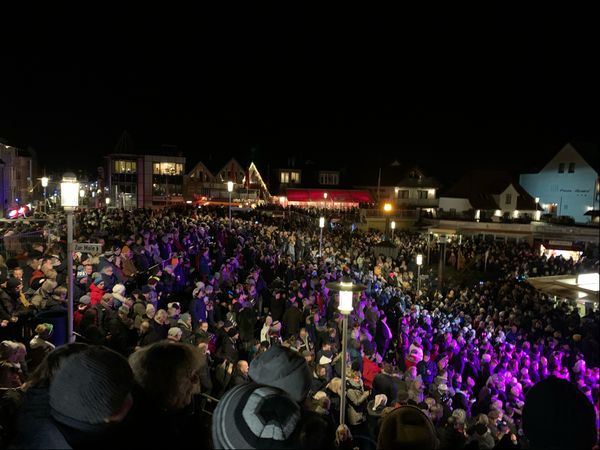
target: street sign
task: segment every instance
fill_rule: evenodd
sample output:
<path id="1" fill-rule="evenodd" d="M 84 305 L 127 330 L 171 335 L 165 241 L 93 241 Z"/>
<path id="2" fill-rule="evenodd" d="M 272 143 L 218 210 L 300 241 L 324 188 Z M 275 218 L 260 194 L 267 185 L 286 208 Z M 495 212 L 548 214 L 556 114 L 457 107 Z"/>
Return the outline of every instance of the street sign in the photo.
<path id="1" fill-rule="evenodd" d="M 448 243 L 447 242 L 447 236 L 445 235 L 441 235 L 439 238 L 439 243 L 444 244 Z"/>
<path id="2" fill-rule="evenodd" d="M 73 251 L 76 252 L 89 253 L 100 254 L 102 251 L 102 244 L 94 243 L 73 243 Z"/>

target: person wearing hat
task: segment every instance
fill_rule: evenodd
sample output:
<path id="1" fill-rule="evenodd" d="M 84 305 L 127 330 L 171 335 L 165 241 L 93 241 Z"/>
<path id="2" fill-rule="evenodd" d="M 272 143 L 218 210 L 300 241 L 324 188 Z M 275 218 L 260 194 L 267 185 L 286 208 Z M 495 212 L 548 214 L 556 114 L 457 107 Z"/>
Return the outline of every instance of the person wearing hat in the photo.
<path id="1" fill-rule="evenodd" d="M 86 311 L 88 311 L 90 307 L 91 300 L 90 295 L 86 294 L 81 296 L 78 300 L 77 308 L 75 310 L 73 316 L 74 330 L 79 333 L 83 332 L 80 328 L 82 320 L 85 315 Z"/>
<path id="2" fill-rule="evenodd" d="M 126 359 L 109 349 L 99 346 L 89 346 L 77 352 L 64 357 L 49 382 L 48 397 L 48 412 L 40 414 L 39 405 L 36 410 L 30 402 L 41 400 L 37 397 L 29 396 L 22 407 L 28 414 L 20 421 L 21 425 L 12 444 L 13 448 L 111 448 L 118 445 L 119 436 L 116 425 L 124 420 L 132 407 L 132 371 Z"/>
<path id="3" fill-rule="evenodd" d="M 303 427 L 301 406 L 283 390 L 275 387 L 253 383 L 247 383 L 236 387 L 228 391 L 220 400 L 214 412 L 212 423 L 212 436 L 214 448 L 223 449 L 238 449 L 242 448 L 263 449 L 271 448 L 288 449 L 301 448 L 300 437 Z"/>
<path id="4" fill-rule="evenodd" d="M 103 278 L 100 274 L 94 277 L 92 285 L 90 285 L 90 293 L 91 305 L 94 306 L 100 304 L 103 297 L 105 293 L 105 288 L 104 290 L 105 283 Z"/>
<path id="5" fill-rule="evenodd" d="M 55 349 L 55 345 L 48 341 L 53 331 L 53 324 L 48 323 L 37 324 L 35 331 L 36 335 L 30 340 L 30 349 L 28 353 L 29 360 L 28 365 L 28 371 L 34 371 L 47 355 Z"/>
<path id="6" fill-rule="evenodd" d="M 439 442 L 434 425 L 427 415 L 417 407 L 411 406 L 402 406 L 390 412 L 382 421 L 377 441 L 377 448 L 383 450 L 389 450 L 405 448 L 422 449 L 435 449 L 439 447 Z"/>
<path id="7" fill-rule="evenodd" d="M 237 340 L 239 336 L 239 331 L 232 326 L 226 331 L 227 335 L 223 340 L 215 355 L 219 359 L 234 364 L 239 360 L 239 352 L 237 346 Z"/>

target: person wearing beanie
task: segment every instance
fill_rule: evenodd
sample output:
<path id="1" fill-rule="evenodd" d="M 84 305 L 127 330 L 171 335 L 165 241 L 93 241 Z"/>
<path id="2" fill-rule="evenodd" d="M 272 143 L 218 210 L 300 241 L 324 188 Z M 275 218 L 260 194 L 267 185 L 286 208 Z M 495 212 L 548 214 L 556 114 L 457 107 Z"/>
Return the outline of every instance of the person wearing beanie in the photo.
<path id="1" fill-rule="evenodd" d="M 125 298 L 126 290 L 125 286 L 122 284 L 117 284 L 113 286 L 112 291 L 112 295 L 114 299 L 114 304 L 117 309 L 122 305 L 128 304 L 128 300 Z"/>
<path id="2" fill-rule="evenodd" d="M 104 281 L 102 276 L 96 276 L 93 282 L 90 286 L 90 293 L 91 305 L 94 306 L 100 304 L 103 297 L 105 293 L 104 286 Z"/>
<path id="3" fill-rule="evenodd" d="M 310 370 L 304 358 L 296 352 L 286 348 L 275 345 L 259 355 L 250 363 L 249 374 L 250 378 L 255 382 L 265 385 L 285 390 L 291 398 L 298 402 L 303 402 L 306 398 L 310 390 L 312 378 Z"/>
<path id="4" fill-rule="evenodd" d="M 402 406 L 390 412 L 382 421 L 377 442 L 377 448 L 383 450 L 387 450 L 407 448 L 416 449 L 438 449 L 439 443 L 434 425 L 424 412 L 418 408 L 413 406 Z"/>
<path id="5" fill-rule="evenodd" d="M 181 315 L 176 324 L 179 329 L 180 327 L 182 334 L 180 342 L 189 344 L 194 346 L 195 342 L 195 337 L 192 328 L 192 321 L 190 313 L 185 313 Z"/>
<path id="6" fill-rule="evenodd" d="M 596 424 L 597 417 L 594 406 L 576 386 L 568 381 L 551 376 L 533 386 L 526 395 L 522 418 L 522 427 L 530 448 L 582 448 L 590 449 L 597 443 Z"/>
<path id="7" fill-rule="evenodd" d="M 238 386 L 228 391 L 220 400 L 214 412 L 212 423 L 212 435 L 214 448 L 223 449 L 237 449 L 242 448 L 265 449 L 269 448 L 288 449 L 300 448 L 300 433 L 303 427 L 302 412 L 298 403 L 283 390 L 272 386 L 267 386 L 255 383 L 251 383 Z"/>
<path id="8" fill-rule="evenodd" d="M 123 421 L 131 409 L 132 403 L 131 393 L 133 376 L 127 360 L 118 354 L 104 347 L 98 346 L 87 346 L 64 357 L 49 382 L 48 396 L 49 414 L 29 414 L 28 421 L 23 423 L 12 445 L 17 448 L 87 448 L 114 447 L 119 435 L 117 424 Z M 29 397 L 26 401 L 34 401 L 35 397 Z M 24 403 L 23 408 L 28 409 L 29 405 Z"/>

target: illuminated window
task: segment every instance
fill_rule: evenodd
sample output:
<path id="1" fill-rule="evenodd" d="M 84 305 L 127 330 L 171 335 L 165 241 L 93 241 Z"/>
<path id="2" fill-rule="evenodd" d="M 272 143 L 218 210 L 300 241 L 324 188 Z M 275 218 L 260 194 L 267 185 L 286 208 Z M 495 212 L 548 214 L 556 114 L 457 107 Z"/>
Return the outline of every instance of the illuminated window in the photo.
<path id="1" fill-rule="evenodd" d="M 564 163 L 560 163 L 558 169 L 558 173 L 564 173 L 564 169 L 565 167 Z"/>
<path id="2" fill-rule="evenodd" d="M 301 172 L 299 171 L 291 171 L 287 170 L 283 171 L 283 169 L 280 173 L 280 182 L 283 184 L 289 184 L 287 183 L 295 184 L 299 184 L 301 179 Z"/>
<path id="3" fill-rule="evenodd" d="M 508 205 L 512 203 L 512 194 L 506 194 L 505 197 L 505 204 L 507 204 Z"/>
<path id="4" fill-rule="evenodd" d="M 126 160 L 114 160 L 114 173 L 122 174 L 131 173 L 136 173 L 137 167 L 136 161 Z"/>
<path id="5" fill-rule="evenodd" d="M 153 174 L 158 175 L 170 175 L 174 176 L 183 174 L 183 164 L 179 163 L 165 162 L 153 162 Z"/>
<path id="6" fill-rule="evenodd" d="M 574 173 L 575 171 L 575 163 L 569 163 L 568 172 L 569 173 Z"/>
<path id="7" fill-rule="evenodd" d="M 320 184 L 325 185 L 335 185 L 339 184 L 339 174 L 336 172 L 320 172 L 319 175 L 319 180 Z"/>

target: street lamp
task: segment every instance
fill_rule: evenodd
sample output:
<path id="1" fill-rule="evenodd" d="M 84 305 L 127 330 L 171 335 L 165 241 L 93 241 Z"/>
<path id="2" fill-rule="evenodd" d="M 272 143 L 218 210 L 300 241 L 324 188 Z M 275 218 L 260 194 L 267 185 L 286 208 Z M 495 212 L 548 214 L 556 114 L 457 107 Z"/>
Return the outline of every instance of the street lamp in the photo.
<path id="1" fill-rule="evenodd" d="M 417 254 L 416 259 L 416 263 L 418 268 L 417 285 L 417 296 L 418 298 L 420 287 L 420 272 L 421 266 L 423 262 L 423 258 L 422 254 Z"/>
<path id="2" fill-rule="evenodd" d="M 389 222 L 389 214 L 386 214 L 385 232 L 384 235 L 385 240 L 389 239 L 388 238 Z M 384 213 L 388 213 L 392 211 L 392 207 L 391 203 L 386 202 L 383 207 L 383 209 Z"/>
<path id="3" fill-rule="evenodd" d="M 322 257 L 322 245 L 323 229 L 325 225 L 325 219 L 324 217 L 320 217 L 319 219 L 320 237 L 319 253 L 319 257 Z"/>
<path id="4" fill-rule="evenodd" d="M 110 197 L 106 197 L 105 200 L 105 202 L 108 208 L 109 204 L 110 206 L 111 201 Z"/>
<path id="5" fill-rule="evenodd" d="M 69 287 L 68 294 L 68 304 L 67 317 L 68 321 L 67 342 L 70 343 L 73 339 L 73 296 L 74 284 L 73 261 L 73 211 L 78 207 L 78 198 L 79 184 L 75 174 L 68 172 L 63 175 L 61 186 L 61 204 L 67 214 L 67 236 L 68 274 Z"/>
<path id="6" fill-rule="evenodd" d="M 232 193 L 234 185 L 235 184 L 231 181 L 228 181 L 227 184 L 227 188 L 229 195 L 229 226 L 230 230 L 232 226 L 231 204 L 232 200 Z"/>
<path id="7" fill-rule="evenodd" d="M 397 222 L 393 221 L 391 223 L 391 227 L 392 233 L 391 231 L 392 242 L 394 238 L 394 232 L 396 227 L 396 223 Z"/>
<path id="8" fill-rule="evenodd" d="M 353 311 L 353 292 L 361 292 L 365 290 L 366 286 L 359 284 L 354 284 L 351 278 L 344 276 L 339 281 L 326 284 L 327 289 L 339 292 L 339 304 L 338 309 L 343 316 L 342 333 L 342 349 L 341 372 L 340 412 L 340 424 L 345 424 L 346 394 L 346 364 L 348 332 L 348 315 Z"/>
<path id="9" fill-rule="evenodd" d="M 45 176 L 41 178 L 41 184 L 44 189 L 44 213 L 48 212 L 47 211 L 47 188 L 49 181 L 48 177 Z"/>

